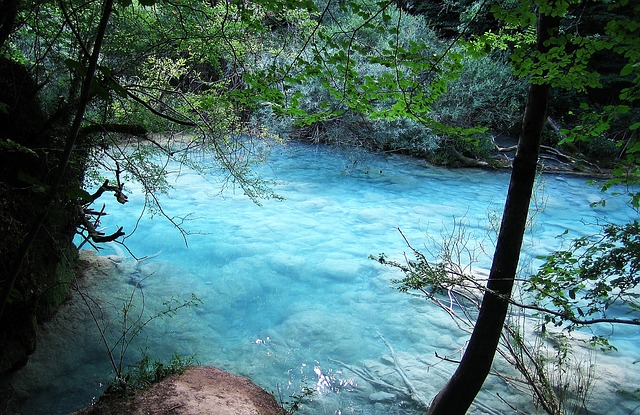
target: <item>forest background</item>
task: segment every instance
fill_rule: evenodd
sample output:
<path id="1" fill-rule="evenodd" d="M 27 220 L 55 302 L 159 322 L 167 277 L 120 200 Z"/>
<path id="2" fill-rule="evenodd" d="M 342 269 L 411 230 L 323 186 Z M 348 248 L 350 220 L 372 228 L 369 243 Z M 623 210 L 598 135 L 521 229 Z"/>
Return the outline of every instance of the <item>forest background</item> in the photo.
<path id="1" fill-rule="evenodd" d="M 611 177 L 607 185 L 637 185 L 639 64 L 639 6 L 627 1 L 516 1 L 402 2 L 330 1 L 244 2 L 156 1 L 34 2 L 2 0 L 0 30 L 1 219 L 2 241 L 0 368 L 4 373 L 22 365 L 36 346 L 35 325 L 53 314 L 70 289 L 76 253 L 72 240 L 78 234 L 93 246 L 123 237 L 123 229 L 99 231 L 101 212 L 91 205 L 107 192 L 125 204 L 125 182 L 139 180 L 147 192 L 148 210 L 180 225 L 180 219 L 163 211 L 155 195 L 170 190 L 155 155 L 160 154 L 198 169 L 219 168 L 228 171 L 228 184 L 240 186 L 252 201 L 276 196 L 268 184 L 253 175 L 250 166 L 261 159 L 261 146 L 273 139 L 295 139 L 406 153 L 443 165 L 510 169 L 514 138 L 521 134 L 528 85 L 547 85 L 551 87 L 541 139 L 547 166 Z M 546 40 L 544 52 L 538 47 L 540 15 L 556 18 L 558 34 Z M 115 167 L 108 177 L 99 173 L 106 159 Z M 195 152 L 208 154 L 208 165 L 189 157 Z M 630 204 L 638 206 L 638 195 L 629 187 Z M 575 287 L 564 287 L 568 298 L 576 297 Z"/>

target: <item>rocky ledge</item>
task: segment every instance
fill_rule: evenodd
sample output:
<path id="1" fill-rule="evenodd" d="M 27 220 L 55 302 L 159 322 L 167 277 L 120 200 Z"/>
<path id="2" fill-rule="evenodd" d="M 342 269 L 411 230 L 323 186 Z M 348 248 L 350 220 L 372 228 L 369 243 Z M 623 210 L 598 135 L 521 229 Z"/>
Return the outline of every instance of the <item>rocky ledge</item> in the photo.
<path id="1" fill-rule="evenodd" d="M 204 414 L 227 415 L 286 415 L 286 411 L 279 405 L 273 396 L 254 384 L 248 379 L 234 375 L 213 367 L 199 366 L 189 368 L 181 375 L 172 375 L 145 390 L 129 396 L 105 395 L 94 405 L 71 415 L 110 415 L 114 414 L 133 415 L 197 415 Z"/>

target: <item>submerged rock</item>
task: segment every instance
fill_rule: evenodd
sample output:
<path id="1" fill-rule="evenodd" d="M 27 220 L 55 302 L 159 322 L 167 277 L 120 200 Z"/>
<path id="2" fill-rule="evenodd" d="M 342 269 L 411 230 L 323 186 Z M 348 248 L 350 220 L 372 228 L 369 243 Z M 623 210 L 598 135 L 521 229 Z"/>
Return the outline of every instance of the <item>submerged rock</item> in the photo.
<path id="1" fill-rule="evenodd" d="M 386 392 L 380 391 L 376 392 L 369 395 L 369 399 L 373 402 L 390 402 L 395 401 L 396 397 L 394 394 Z"/>

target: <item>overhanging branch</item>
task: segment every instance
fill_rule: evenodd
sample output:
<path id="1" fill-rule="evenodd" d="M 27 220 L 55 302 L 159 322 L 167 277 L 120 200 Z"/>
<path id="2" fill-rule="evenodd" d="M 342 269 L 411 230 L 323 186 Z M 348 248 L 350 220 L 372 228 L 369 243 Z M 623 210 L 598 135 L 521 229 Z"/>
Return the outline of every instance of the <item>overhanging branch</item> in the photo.
<path id="1" fill-rule="evenodd" d="M 589 325 L 605 323 L 616 324 L 640 325 L 640 320 L 636 319 L 628 319 L 610 318 L 602 317 L 604 318 L 584 319 L 579 319 L 565 312 L 558 311 L 534 305 L 523 304 L 510 299 L 509 303 L 515 306 L 524 309 L 532 310 L 553 315 L 561 318 L 577 325 Z"/>

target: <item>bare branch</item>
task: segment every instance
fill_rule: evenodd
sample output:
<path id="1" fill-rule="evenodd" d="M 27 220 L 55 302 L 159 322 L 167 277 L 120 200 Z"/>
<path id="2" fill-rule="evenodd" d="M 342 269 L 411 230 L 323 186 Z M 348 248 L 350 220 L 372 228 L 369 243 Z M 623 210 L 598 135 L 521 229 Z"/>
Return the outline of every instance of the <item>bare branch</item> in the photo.
<path id="1" fill-rule="evenodd" d="M 553 315 L 578 325 L 591 325 L 604 323 L 615 324 L 640 325 L 640 320 L 636 319 L 630 319 L 608 318 L 604 317 L 602 318 L 584 319 L 580 319 L 565 312 L 563 312 L 533 305 L 520 303 L 513 300 L 508 301 L 513 305 L 520 308 L 532 310 Z"/>

